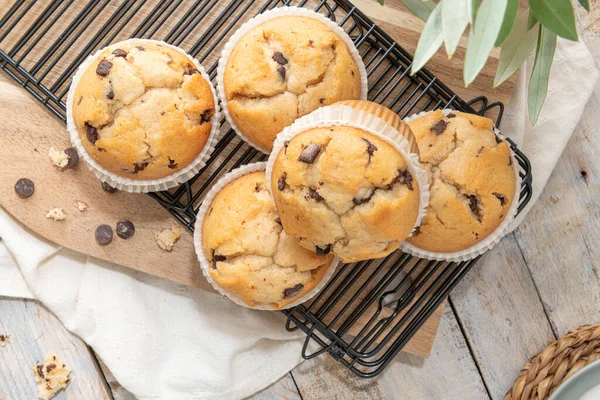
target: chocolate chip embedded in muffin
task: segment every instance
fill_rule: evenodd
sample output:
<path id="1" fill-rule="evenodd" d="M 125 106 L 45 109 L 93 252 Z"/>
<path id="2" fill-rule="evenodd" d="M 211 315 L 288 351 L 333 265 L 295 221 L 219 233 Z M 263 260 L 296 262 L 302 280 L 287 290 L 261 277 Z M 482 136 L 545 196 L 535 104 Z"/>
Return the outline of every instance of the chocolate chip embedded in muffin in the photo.
<path id="1" fill-rule="evenodd" d="M 105 246 L 112 242 L 113 238 L 113 232 L 112 228 L 108 225 L 104 224 L 100 224 L 96 229 L 95 234 L 95 240 L 98 245 Z"/>
<path id="2" fill-rule="evenodd" d="M 284 172 L 278 180 L 278 184 L 277 186 L 279 191 L 283 191 L 285 189 L 286 183 L 287 174 L 285 173 Z"/>
<path id="3" fill-rule="evenodd" d="M 298 284 L 294 286 L 293 287 L 284 289 L 283 293 L 283 297 L 286 299 L 292 297 L 301 291 L 304 287 L 304 285 L 302 284 Z"/>
<path id="4" fill-rule="evenodd" d="M 316 255 L 322 257 L 330 253 L 332 246 L 329 244 L 323 248 L 319 246 L 316 246 Z"/>
<path id="5" fill-rule="evenodd" d="M 216 254 L 214 254 L 213 257 L 212 263 L 212 267 L 213 269 L 217 269 L 217 263 L 219 262 L 226 261 L 227 257 L 222 255 Z"/>
<path id="6" fill-rule="evenodd" d="M 106 60 L 101 60 L 96 69 L 96 73 L 101 76 L 106 77 L 109 73 L 109 72 L 113 65 L 112 63 Z"/>
<path id="7" fill-rule="evenodd" d="M 308 164 L 312 164 L 315 161 L 321 150 L 321 149 L 320 145 L 316 144 L 308 144 L 310 145 L 306 146 L 300 155 L 298 159 L 300 161 Z"/>
<path id="8" fill-rule="evenodd" d="M 445 130 L 447 125 L 447 122 L 443 120 L 440 120 L 434 125 L 430 128 L 431 130 L 432 131 L 438 135 L 442 134 Z"/>
<path id="9" fill-rule="evenodd" d="M 374 145 L 368 140 L 364 138 L 362 138 L 367 144 L 367 152 L 369 156 L 369 160 L 373 155 L 376 150 L 377 152 L 377 147 Z"/>
<path id="10" fill-rule="evenodd" d="M 277 68 L 277 72 L 281 79 L 284 80 L 285 80 L 286 76 L 286 70 L 284 66 L 280 66 Z"/>
<path id="11" fill-rule="evenodd" d="M 413 178 L 411 173 L 406 169 L 399 169 L 397 179 L 399 183 L 404 184 L 408 187 L 409 190 L 414 190 L 413 185 Z"/>
<path id="12" fill-rule="evenodd" d="M 281 65 L 285 65 L 289 62 L 288 61 L 281 52 L 276 51 L 273 56 L 273 60 L 277 62 L 277 63 Z"/>
<path id="13" fill-rule="evenodd" d="M 96 128 L 86 123 L 86 137 L 90 143 L 95 144 L 96 142 L 99 138 L 98 133 Z"/>
<path id="14" fill-rule="evenodd" d="M 168 163 L 168 168 L 173 169 L 177 168 L 178 164 L 174 160 L 169 157 L 168 156 L 169 165 Z"/>
<path id="15" fill-rule="evenodd" d="M 111 53 L 116 57 L 121 57 L 125 58 L 127 55 L 128 54 L 125 50 L 121 49 L 116 49 Z"/>
<path id="16" fill-rule="evenodd" d="M 103 190 L 104 191 L 108 193 L 114 193 L 118 191 L 119 190 L 111 186 L 106 182 L 102 182 L 101 186 Z"/>
<path id="17" fill-rule="evenodd" d="M 35 185 L 30 179 L 24 178 L 20 178 L 15 184 L 14 188 L 15 192 L 20 198 L 25 199 L 31 197 L 34 193 L 35 189 Z"/>
<path id="18" fill-rule="evenodd" d="M 123 239 L 128 239 L 132 237 L 135 233 L 135 227 L 133 223 L 131 221 L 127 220 L 122 220 L 117 222 L 116 227 L 116 232 L 119 237 Z"/>
<path id="19" fill-rule="evenodd" d="M 212 110 L 208 109 L 210 110 L 205 110 L 201 115 L 200 123 L 203 123 L 210 122 L 212 114 L 213 114 Z"/>

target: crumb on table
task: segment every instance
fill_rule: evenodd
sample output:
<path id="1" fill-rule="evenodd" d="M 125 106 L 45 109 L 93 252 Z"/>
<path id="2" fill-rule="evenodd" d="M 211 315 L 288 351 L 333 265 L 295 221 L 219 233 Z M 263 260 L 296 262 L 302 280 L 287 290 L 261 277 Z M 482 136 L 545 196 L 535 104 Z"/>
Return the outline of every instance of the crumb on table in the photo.
<path id="1" fill-rule="evenodd" d="M 52 147 L 50 147 L 48 155 L 53 165 L 61 169 L 66 167 L 69 161 L 69 157 L 68 156 L 64 151 L 60 151 L 55 149 Z"/>
<path id="2" fill-rule="evenodd" d="M 80 212 L 84 212 L 88 207 L 88 204 L 79 200 L 76 200 L 76 204 L 78 209 Z"/>
<path id="3" fill-rule="evenodd" d="M 54 208 L 50 210 L 47 213 L 45 218 L 52 219 L 55 221 L 62 221 L 66 219 L 66 214 L 62 208 Z"/>
<path id="4" fill-rule="evenodd" d="M 55 396 L 58 391 L 67 387 L 70 381 L 69 375 L 71 372 L 70 368 L 68 367 L 54 355 L 49 354 L 44 360 L 43 362 L 38 363 L 32 367 L 37 385 L 38 389 L 38 397 L 44 400 L 48 400 Z"/>
<path id="5" fill-rule="evenodd" d="M 181 232 L 178 226 L 174 222 L 170 229 L 161 229 L 161 231 L 155 234 L 155 239 L 159 247 L 164 251 L 171 252 L 175 244 L 181 236 Z"/>
<path id="6" fill-rule="evenodd" d="M 10 335 L 6 334 L 0 334 L 0 347 L 4 347 L 10 340 Z"/>

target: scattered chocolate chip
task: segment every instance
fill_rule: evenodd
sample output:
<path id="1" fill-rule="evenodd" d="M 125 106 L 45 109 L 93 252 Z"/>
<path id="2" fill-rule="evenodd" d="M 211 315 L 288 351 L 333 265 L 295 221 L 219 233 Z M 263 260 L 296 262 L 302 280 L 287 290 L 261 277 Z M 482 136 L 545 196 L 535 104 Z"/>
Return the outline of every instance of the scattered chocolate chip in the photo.
<path id="1" fill-rule="evenodd" d="M 318 202 L 324 200 L 324 199 L 317 191 L 312 188 L 309 188 L 309 191 L 308 196 Z"/>
<path id="2" fill-rule="evenodd" d="M 20 178 L 15 184 L 14 189 L 16 193 L 20 198 L 24 199 L 28 198 L 32 196 L 35 190 L 35 186 L 33 182 L 29 179 L 25 178 Z"/>
<path id="3" fill-rule="evenodd" d="M 274 61 L 281 65 L 285 65 L 289 62 L 288 61 L 281 52 L 275 51 L 273 57 L 272 57 Z"/>
<path id="4" fill-rule="evenodd" d="M 168 161 L 169 161 L 168 167 L 169 169 L 173 169 L 177 168 L 178 164 L 175 162 L 176 161 L 169 158 L 171 157 L 168 157 Z"/>
<path id="5" fill-rule="evenodd" d="M 45 376 L 43 370 L 43 364 L 41 365 L 39 364 L 36 366 L 39 377 L 43 379 Z"/>
<path id="6" fill-rule="evenodd" d="M 192 75 L 200 72 L 193 66 L 188 64 L 185 69 L 184 71 L 184 75 Z"/>
<path id="7" fill-rule="evenodd" d="M 96 229 L 95 233 L 95 237 L 96 243 L 102 246 L 108 245 L 112 240 L 113 238 L 113 232 L 112 228 L 108 225 L 104 224 L 100 224 Z"/>
<path id="8" fill-rule="evenodd" d="M 413 190 L 414 190 L 412 182 L 413 182 L 413 178 L 411 174 L 408 170 L 404 169 L 399 169 L 398 171 L 397 182 L 407 185 L 408 189 L 412 191 Z"/>
<path id="9" fill-rule="evenodd" d="M 477 218 L 480 222 L 481 220 L 481 212 L 479 208 L 479 203 L 477 197 L 474 195 L 468 195 L 467 198 L 468 199 L 469 207 L 472 212 Z"/>
<path id="10" fill-rule="evenodd" d="M 280 65 L 277 69 L 277 71 L 282 80 L 285 80 L 286 75 L 286 71 L 285 67 Z"/>
<path id="11" fill-rule="evenodd" d="M 139 45 L 137 45 L 136 48 L 140 51 L 145 51 L 145 48 L 143 46 Z"/>
<path id="12" fill-rule="evenodd" d="M 133 223 L 131 221 L 127 220 L 122 220 L 117 222 L 116 227 L 116 232 L 119 237 L 123 239 L 128 239 L 132 237 L 134 235 L 135 231 L 135 227 Z"/>
<path id="13" fill-rule="evenodd" d="M 457 116 L 453 113 L 450 113 L 445 117 L 450 118 L 454 118 Z"/>
<path id="14" fill-rule="evenodd" d="M 506 196 L 502 194 L 497 192 L 493 192 L 492 194 L 500 201 L 501 206 L 504 206 L 506 202 Z"/>
<path id="15" fill-rule="evenodd" d="M 283 173 L 283 174 L 278 180 L 278 189 L 279 191 L 283 191 L 285 189 L 286 183 L 287 173 Z"/>
<path id="16" fill-rule="evenodd" d="M 102 182 L 102 186 L 101 184 L 103 190 L 108 193 L 114 193 L 118 191 L 119 190 L 111 186 L 107 183 L 106 182 Z"/>
<path id="17" fill-rule="evenodd" d="M 298 160 L 305 163 L 310 164 L 311 164 L 315 161 L 321 150 L 320 146 L 316 144 L 309 144 L 302 152 L 300 155 Z"/>
<path id="18" fill-rule="evenodd" d="M 284 298 L 287 298 L 285 299 L 292 297 L 301 291 L 304 287 L 304 285 L 302 284 L 298 284 L 293 287 L 284 289 L 283 294 Z"/>
<path id="19" fill-rule="evenodd" d="M 369 157 L 369 161 L 372 156 L 374 152 L 378 150 L 376 146 L 374 145 L 368 140 L 364 138 L 361 139 L 367 143 L 367 150 Z"/>
<path id="20" fill-rule="evenodd" d="M 67 155 L 68 159 L 67 166 L 66 164 L 65 168 L 69 168 L 75 166 L 79 160 L 79 156 L 77 150 L 71 147 L 64 150 L 64 153 Z"/>
<path id="21" fill-rule="evenodd" d="M 108 93 L 107 92 L 107 97 L 109 100 L 113 100 L 114 98 L 114 92 L 112 86 L 111 86 Z"/>
<path id="22" fill-rule="evenodd" d="M 217 269 L 217 262 L 221 262 L 226 260 L 226 256 L 215 254 L 213 254 L 213 256 L 212 265 L 213 269 Z"/>
<path id="23" fill-rule="evenodd" d="M 499 136 L 495 135 L 495 139 L 497 144 L 503 143 L 502 142 L 502 140 Z"/>
<path id="24" fill-rule="evenodd" d="M 319 99 L 320 104 L 324 104 L 325 100 L 326 99 L 323 98 Z"/>
<path id="25" fill-rule="evenodd" d="M 203 123 L 210 122 L 212 114 L 211 110 L 210 109 L 206 109 L 201 115 L 200 123 L 202 124 Z"/>
<path id="26" fill-rule="evenodd" d="M 127 55 L 128 54 L 125 50 L 121 49 L 116 49 L 111 53 L 116 57 L 121 57 L 125 58 Z"/>
<path id="27" fill-rule="evenodd" d="M 83 95 L 82 97 L 81 95 L 78 101 L 77 105 L 80 105 L 83 99 Z"/>
<path id="28" fill-rule="evenodd" d="M 86 138 L 93 144 L 97 143 L 96 142 L 99 138 L 98 133 L 96 128 L 86 123 Z"/>
<path id="29" fill-rule="evenodd" d="M 108 74 L 112 66 L 112 63 L 106 60 L 101 60 L 98 65 L 96 71 L 97 74 L 101 76 L 106 77 Z"/>
<path id="30" fill-rule="evenodd" d="M 330 244 L 322 248 L 316 245 L 316 255 L 322 257 L 330 253 L 332 247 L 331 244 Z"/>
<path id="31" fill-rule="evenodd" d="M 283 225 L 282 224 L 281 218 L 278 217 L 275 222 L 279 224 L 279 225 Z"/>
<path id="32" fill-rule="evenodd" d="M 442 134 L 445 130 L 447 125 L 447 122 L 443 120 L 440 120 L 434 125 L 429 129 L 432 131 L 437 135 L 438 135 Z"/>

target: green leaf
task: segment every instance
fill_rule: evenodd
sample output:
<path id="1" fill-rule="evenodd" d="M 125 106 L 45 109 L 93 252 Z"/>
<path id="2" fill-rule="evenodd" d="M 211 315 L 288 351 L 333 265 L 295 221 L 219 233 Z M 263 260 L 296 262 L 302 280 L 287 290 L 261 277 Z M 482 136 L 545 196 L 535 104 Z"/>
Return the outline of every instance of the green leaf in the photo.
<path id="1" fill-rule="evenodd" d="M 424 21 L 427 21 L 432 11 L 436 7 L 436 3 L 431 0 L 401 0 L 404 6 L 416 16 Z"/>
<path id="2" fill-rule="evenodd" d="M 464 67 L 464 79 L 466 87 L 473 82 L 485 64 L 498 36 L 502 23 L 503 18 L 507 5 L 507 0 L 483 0 L 477 12 L 475 23 L 470 32 L 467 49 Z"/>
<path id="3" fill-rule="evenodd" d="M 475 19 L 476 14 L 479 7 L 480 1 L 478 0 L 472 0 L 468 1 L 469 21 L 472 26 Z"/>
<path id="4" fill-rule="evenodd" d="M 588 0 L 579 0 L 579 3 L 583 6 L 585 10 L 589 12 L 590 11 L 589 2 Z"/>
<path id="5" fill-rule="evenodd" d="M 527 26 L 530 12 L 527 10 L 518 15 L 515 21 L 514 27 L 509 35 L 504 42 L 501 49 L 496 75 L 494 79 L 494 87 L 498 86 L 513 74 L 528 58 L 534 49 L 538 38 L 539 30 L 529 30 Z"/>
<path id="6" fill-rule="evenodd" d="M 536 25 L 538 21 L 537 20 L 533 15 L 533 14 L 529 8 L 528 7 L 529 13 L 529 17 L 527 23 L 527 29 L 530 30 Z"/>
<path id="7" fill-rule="evenodd" d="M 528 105 L 529 117 L 532 124 L 536 123 L 547 94 L 549 76 L 555 52 L 557 39 L 557 35 L 544 26 L 540 26 L 540 31 L 536 51 L 536 55 L 532 72 L 528 88 Z"/>
<path id="8" fill-rule="evenodd" d="M 514 25 L 515 19 L 517 15 L 519 3 L 519 0 L 508 0 L 507 5 L 499 35 L 498 36 L 495 43 L 495 46 L 498 47 L 502 44 L 509 35 Z"/>
<path id="9" fill-rule="evenodd" d="M 468 24 L 470 19 L 468 5 L 472 0 L 444 0 L 440 3 L 442 7 L 442 26 L 444 35 L 446 51 L 450 58 L 455 52 L 461 37 Z"/>
<path id="10" fill-rule="evenodd" d="M 377 1 L 380 5 L 384 5 L 384 0 L 377 0 Z"/>
<path id="11" fill-rule="evenodd" d="M 428 20 L 420 37 L 415 53 L 412 65 L 411 74 L 414 74 L 423 67 L 426 62 L 435 54 L 443 42 L 442 19 L 442 6 L 438 5 L 432 12 Z"/>
<path id="12" fill-rule="evenodd" d="M 560 36 L 570 40 L 577 41 L 578 39 L 576 28 L 573 8 L 570 0 L 528 0 L 534 16 L 543 26 Z"/>

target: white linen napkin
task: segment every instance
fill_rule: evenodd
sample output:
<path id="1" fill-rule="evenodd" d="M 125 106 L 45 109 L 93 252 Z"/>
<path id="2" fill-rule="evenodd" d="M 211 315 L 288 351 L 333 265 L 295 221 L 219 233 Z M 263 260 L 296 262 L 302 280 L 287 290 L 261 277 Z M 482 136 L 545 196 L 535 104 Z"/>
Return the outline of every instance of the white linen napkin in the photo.
<path id="1" fill-rule="evenodd" d="M 0 263 L 0 295 L 38 299 L 57 315 L 67 328 L 90 344 L 122 385 L 140 399 L 228 399 L 245 397 L 267 386 L 300 363 L 302 335 L 284 332 L 284 317 L 280 313 L 248 310 L 216 295 L 183 286 L 96 259 L 62 248 L 32 234 L 0 208 Z M 538 197 L 580 118 L 598 78 L 598 72 L 588 51 L 583 44 L 559 40 L 551 75 L 549 94 L 538 122 L 534 128 L 528 122 L 526 102 L 526 81 L 531 65 L 521 71 L 513 98 L 501 127 L 504 134 L 519 143 L 532 162 L 534 174 L 534 195 L 527 212 Z M 517 219 L 523 220 L 525 212 Z"/>

